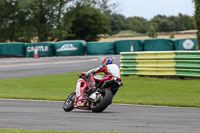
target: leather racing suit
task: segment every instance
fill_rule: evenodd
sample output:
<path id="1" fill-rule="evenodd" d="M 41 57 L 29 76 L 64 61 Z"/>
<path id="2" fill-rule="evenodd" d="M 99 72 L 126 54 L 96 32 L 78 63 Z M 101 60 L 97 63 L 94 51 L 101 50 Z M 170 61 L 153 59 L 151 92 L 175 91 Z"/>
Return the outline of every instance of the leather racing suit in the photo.
<path id="1" fill-rule="evenodd" d="M 106 64 L 108 65 L 103 65 L 93 69 L 89 70 L 86 74 L 87 75 L 86 77 L 86 81 L 89 82 L 89 86 L 90 88 L 86 91 L 84 92 L 89 95 L 94 92 L 95 92 L 96 88 L 96 82 L 95 84 L 94 74 L 101 73 L 99 72 L 104 72 L 105 75 L 113 75 L 119 77 L 120 77 L 119 68 L 116 64 Z M 117 75 L 114 74 L 113 71 L 116 71 L 117 73 Z"/>

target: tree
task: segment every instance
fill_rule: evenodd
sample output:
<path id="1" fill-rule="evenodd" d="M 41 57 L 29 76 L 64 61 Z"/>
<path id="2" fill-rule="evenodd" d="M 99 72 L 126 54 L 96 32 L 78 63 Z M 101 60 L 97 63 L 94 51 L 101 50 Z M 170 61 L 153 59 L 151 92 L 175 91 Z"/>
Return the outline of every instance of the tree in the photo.
<path id="1" fill-rule="evenodd" d="M 175 34 L 173 33 L 171 33 L 169 37 L 170 38 L 175 38 Z"/>
<path id="2" fill-rule="evenodd" d="M 115 3 L 111 3 L 111 0 L 74 0 L 74 5 L 76 6 L 77 4 L 82 5 L 86 5 L 97 9 L 102 13 L 108 15 L 110 15 L 112 12 L 112 8 L 116 7 L 117 5 Z"/>
<path id="3" fill-rule="evenodd" d="M 162 32 L 166 32 L 173 31 L 175 26 L 174 22 L 173 22 L 168 19 L 162 19 L 159 24 L 158 26 L 158 30 Z"/>
<path id="4" fill-rule="evenodd" d="M 32 31 L 34 31 L 36 36 L 38 37 L 39 41 L 43 41 L 52 40 L 59 38 L 61 38 L 64 36 L 61 34 L 66 33 L 61 30 L 65 29 L 62 27 L 62 23 L 63 15 L 64 15 L 67 4 L 73 0 L 39 0 L 41 1 L 35 0 L 20 0 L 20 3 L 23 9 L 29 12 L 28 21 L 29 21 L 31 26 L 32 26 Z"/>
<path id="5" fill-rule="evenodd" d="M 94 8 L 97 8 L 99 3 L 99 0 L 74 0 L 73 2 L 73 6 L 74 8 L 78 6 L 78 5 L 81 6 L 79 5 L 92 7 Z"/>
<path id="6" fill-rule="evenodd" d="M 152 26 L 151 25 L 148 31 L 148 36 L 151 38 L 157 38 L 157 33 L 154 27 Z"/>
<path id="7" fill-rule="evenodd" d="M 115 34 L 123 30 L 124 30 L 128 29 L 128 23 L 125 17 L 126 16 L 124 16 L 120 14 L 112 14 L 110 17 L 110 24 L 111 30 L 110 34 Z"/>
<path id="8" fill-rule="evenodd" d="M 0 41 L 22 41 L 26 40 L 23 36 L 26 25 L 26 24 L 25 20 L 28 14 L 23 10 L 19 7 L 19 1 L 17 0 L 1 0 L 0 3 L 0 21 Z"/>
<path id="9" fill-rule="evenodd" d="M 110 14 L 110 9 L 109 11 L 110 5 L 108 4 L 109 0 L 101 0 L 99 6 L 100 4 L 100 11 L 105 14 Z"/>
<path id="10" fill-rule="evenodd" d="M 190 16 L 181 14 L 180 12 L 178 16 L 170 16 L 168 17 L 164 15 L 158 15 L 151 19 L 150 21 L 151 25 L 154 25 L 157 31 L 162 32 L 177 31 L 186 30 L 195 29 L 194 18 Z"/>
<path id="11" fill-rule="evenodd" d="M 98 4 L 99 7 L 98 7 L 102 13 L 107 15 L 110 16 L 112 14 L 113 10 L 116 10 L 114 9 L 118 7 L 118 4 L 114 3 L 111 3 L 111 0 L 97 0 L 99 1 Z"/>
<path id="12" fill-rule="evenodd" d="M 198 42 L 198 46 L 200 49 L 200 1 L 198 0 L 194 0 L 195 6 L 195 13 L 196 25 L 198 30 L 197 35 Z"/>
<path id="13" fill-rule="evenodd" d="M 135 31 L 139 33 L 146 33 L 148 28 L 148 24 L 146 19 L 142 17 L 130 17 L 129 19 L 128 17 L 129 28 L 133 31 Z"/>
<path id="14" fill-rule="evenodd" d="M 68 39 L 77 39 L 89 41 L 96 41 L 99 39 L 99 35 L 102 34 L 108 33 L 110 29 L 109 28 L 109 18 L 106 16 L 100 13 L 100 11 L 94 8 L 87 5 L 84 5 L 78 4 L 76 7 L 72 8 L 65 14 L 64 18 L 65 24 L 69 24 L 70 22 L 71 28 L 71 32 L 72 36 L 69 36 L 65 38 Z"/>
<path id="15" fill-rule="evenodd" d="M 167 16 L 163 15 L 157 15 L 153 17 L 150 21 L 150 25 L 154 25 L 153 26 L 155 29 L 156 30 L 160 32 L 163 31 L 161 32 L 165 32 L 166 28 L 168 32 L 169 30 L 167 28 L 164 27 L 169 23 L 165 21 L 169 20 L 167 18 Z M 169 27 L 168 25 L 167 27 Z"/>
<path id="16" fill-rule="evenodd" d="M 178 16 L 177 15 L 176 25 L 178 29 L 176 30 L 182 31 L 180 30 L 185 30 L 194 29 L 194 25 L 193 21 L 194 21 L 190 16 L 181 14 L 180 12 Z"/>

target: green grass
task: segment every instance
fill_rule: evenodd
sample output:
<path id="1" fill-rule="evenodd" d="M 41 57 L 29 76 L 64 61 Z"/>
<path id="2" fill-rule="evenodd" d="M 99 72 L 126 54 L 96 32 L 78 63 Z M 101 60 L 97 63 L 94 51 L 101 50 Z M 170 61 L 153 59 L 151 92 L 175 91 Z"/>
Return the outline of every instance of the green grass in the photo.
<path id="1" fill-rule="evenodd" d="M 142 77 L 133 76 L 129 77 L 123 77 L 124 85 L 120 90 L 114 101 L 118 103 L 128 103 L 132 104 L 132 103 L 136 104 L 155 105 L 173 106 L 192 107 L 200 107 L 200 81 L 198 80 L 184 80 L 164 79 L 156 78 Z"/>
<path id="2" fill-rule="evenodd" d="M 64 100 L 68 94 L 74 90 L 76 85 L 77 78 L 79 73 L 68 73 L 64 74 L 57 74 L 37 76 L 28 77 L 20 78 L 0 79 L 0 97 L 3 98 L 12 98 L 27 99 L 31 99 L 50 100 Z"/>
<path id="3" fill-rule="evenodd" d="M 112 132 L 114 131 L 110 132 L 97 132 L 91 131 L 93 132 L 79 131 L 62 131 L 48 130 L 32 130 L 18 129 L 0 129 L 0 133 L 126 133 L 124 132 Z"/>
<path id="4" fill-rule="evenodd" d="M 164 79 L 144 77 L 130 76 L 128 77 L 122 77 L 123 82 L 124 86 L 120 88 L 119 92 L 117 94 L 114 98 L 113 102 L 117 103 L 138 104 L 153 105 L 176 106 L 193 107 L 200 107 L 200 80 L 180 80 Z M 21 78 L 1 79 L 0 82 L 0 97 L 3 98 L 32 99 L 51 100 L 64 100 L 69 94 L 71 92 L 75 89 L 76 83 L 78 76 L 79 72 L 72 72 L 74 73 L 69 73 L 50 75 L 37 76 Z"/>

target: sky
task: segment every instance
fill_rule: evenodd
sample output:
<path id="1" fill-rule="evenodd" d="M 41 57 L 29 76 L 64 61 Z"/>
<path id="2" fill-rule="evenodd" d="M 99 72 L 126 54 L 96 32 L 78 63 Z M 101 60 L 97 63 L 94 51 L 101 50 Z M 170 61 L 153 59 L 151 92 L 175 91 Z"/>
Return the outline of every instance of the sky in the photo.
<path id="1" fill-rule="evenodd" d="M 110 2 L 117 3 L 118 7 L 116 8 L 116 12 L 124 15 L 127 17 L 138 16 L 143 17 L 147 19 L 150 19 L 157 15 L 157 14 L 169 16 L 173 15 L 177 16 L 179 13 L 186 14 L 191 16 L 194 15 L 194 10 L 195 12 L 194 6 L 194 2 L 193 4 L 192 0 L 110 0 L 112 1 Z"/>

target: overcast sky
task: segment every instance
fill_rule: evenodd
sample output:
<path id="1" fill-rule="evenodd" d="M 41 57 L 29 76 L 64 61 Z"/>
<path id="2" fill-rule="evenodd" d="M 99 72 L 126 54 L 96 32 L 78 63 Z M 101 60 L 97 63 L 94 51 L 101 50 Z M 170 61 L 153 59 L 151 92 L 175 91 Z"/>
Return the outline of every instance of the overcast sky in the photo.
<path id="1" fill-rule="evenodd" d="M 178 13 L 186 14 L 191 16 L 194 15 L 194 2 L 193 4 L 192 0 L 112 0 L 112 2 L 117 3 L 119 6 L 116 11 L 121 14 L 125 15 L 127 17 L 135 16 L 139 16 L 149 19 L 153 18 L 154 16 L 158 14 L 170 16 L 171 15 L 178 15 Z"/>

